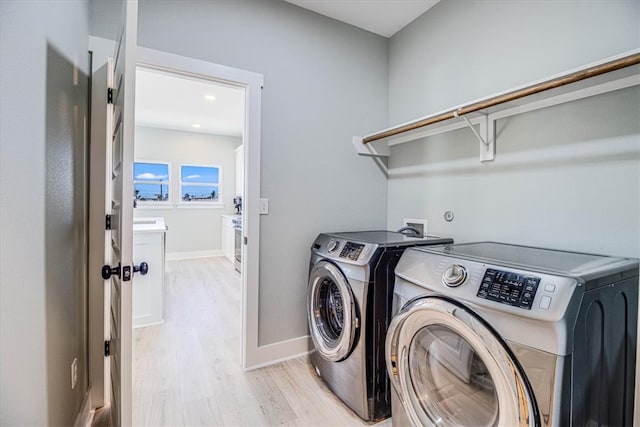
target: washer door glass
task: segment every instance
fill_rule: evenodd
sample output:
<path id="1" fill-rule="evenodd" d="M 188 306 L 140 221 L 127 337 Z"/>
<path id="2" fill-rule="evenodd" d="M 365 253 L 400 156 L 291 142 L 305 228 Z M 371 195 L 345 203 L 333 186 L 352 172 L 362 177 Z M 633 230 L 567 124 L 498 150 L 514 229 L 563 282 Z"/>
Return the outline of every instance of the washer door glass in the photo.
<path id="1" fill-rule="evenodd" d="M 391 323 L 387 336 L 386 349 L 387 367 L 391 382 L 404 407 L 405 412 L 414 425 L 463 426 L 539 426 L 539 417 L 530 387 L 517 362 L 513 358 L 503 342 L 483 321 L 467 308 L 456 303 L 439 297 L 424 297 L 411 302 L 396 315 Z"/>
<path id="2" fill-rule="evenodd" d="M 441 325 L 431 325 L 418 330 L 409 346 L 408 361 L 408 375 L 413 391 L 412 396 L 416 396 L 415 403 L 422 405 L 422 410 L 430 414 L 430 418 L 446 420 L 450 424 L 458 426 L 494 426 L 498 418 L 499 406 L 496 388 L 488 368 L 470 344 L 452 329 Z M 430 396 L 421 400 L 420 396 Z"/>
<path id="3" fill-rule="evenodd" d="M 315 265 L 310 274 L 308 297 L 308 318 L 311 335 L 317 350 L 328 360 L 337 361 L 344 359 L 350 352 L 354 340 L 357 321 L 354 302 L 351 290 L 344 276 L 336 266 L 324 260 Z"/>

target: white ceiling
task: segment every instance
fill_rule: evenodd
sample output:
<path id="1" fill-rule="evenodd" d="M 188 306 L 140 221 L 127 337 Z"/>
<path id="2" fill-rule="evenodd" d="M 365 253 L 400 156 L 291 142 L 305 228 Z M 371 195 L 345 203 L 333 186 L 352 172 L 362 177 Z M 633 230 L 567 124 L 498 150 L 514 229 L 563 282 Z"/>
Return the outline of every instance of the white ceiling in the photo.
<path id="1" fill-rule="evenodd" d="M 136 101 L 135 105 L 136 125 L 143 126 L 213 134 L 239 136 L 243 134 L 244 118 L 244 89 L 223 85 L 219 83 L 138 67 L 136 71 Z M 214 96 L 215 100 L 204 98 L 209 95 Z M 199 129 L 192 126 L 199 123 Z"/>
<path id="2" fill-rule="evenodd" d="M 372 32 L 388 38 L 392 36 L 437 3 L 440 0 L 284 0 L 301 7 Z"/>

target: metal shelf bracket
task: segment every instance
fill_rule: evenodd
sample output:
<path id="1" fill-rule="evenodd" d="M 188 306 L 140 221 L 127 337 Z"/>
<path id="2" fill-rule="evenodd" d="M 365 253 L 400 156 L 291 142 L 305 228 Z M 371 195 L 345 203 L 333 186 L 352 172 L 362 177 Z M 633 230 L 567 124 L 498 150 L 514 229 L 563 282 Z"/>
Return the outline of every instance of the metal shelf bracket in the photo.
<path id="1" fill-rule="evenodd" d="M 464 115 L 459 115 L 457 110 L 453 112 L 454 117 L 463 119 L 476 137 L 480 143 L 480 161 L 482 162 L 495 160 L 495 120 L 489 117 L 489 115 L 481 113 L 481 119 L 479 123 L 480 133 L 476 130 L 472 122 Z"/>
<path id="2" fill-rule="evenodd" d="M 375 145 L 373 144 L 364 144 L 362 137 L 357 136 L 352 138 L 352 142 L 358 155 L 379 158 L 388 158 L 390 154 L 387 142 Z"/>

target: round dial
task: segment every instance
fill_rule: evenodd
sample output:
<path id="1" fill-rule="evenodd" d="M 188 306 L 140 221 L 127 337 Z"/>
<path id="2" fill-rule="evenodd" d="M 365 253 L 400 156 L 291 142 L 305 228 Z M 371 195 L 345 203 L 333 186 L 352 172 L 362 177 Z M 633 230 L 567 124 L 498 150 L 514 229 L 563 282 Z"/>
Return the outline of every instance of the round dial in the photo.
<path id="1" fill-rule="evenodd" d="M 328 252 L 333 252 L 338 248 L 339 244 L 339 242 L 333 239 L 327 243 L 327 248 Z"/>
<path id="2" fill-rule="evenodd" d="M 456 287 L 464 283 L 467 277 L 467 271 L 463 265 L 453 264 L 444 272 L 442 280 L 445 285 L 449 287 Z"/>

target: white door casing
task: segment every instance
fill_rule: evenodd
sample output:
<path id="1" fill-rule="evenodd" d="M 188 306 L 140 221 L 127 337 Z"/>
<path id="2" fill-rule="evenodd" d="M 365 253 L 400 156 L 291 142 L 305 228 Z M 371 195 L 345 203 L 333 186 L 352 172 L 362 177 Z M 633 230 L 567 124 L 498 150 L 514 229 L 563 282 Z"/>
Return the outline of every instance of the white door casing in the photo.
<path id="1" fill-rule="evenodd" d="M 137 64 L 142 67 L 208 80 L 245 89 L 245 125 L 243 135 L 244 159 L 243 239 L 246 239 L 242 249 L 242 305 L 241 309 L 242 337 L 242 355 L 241 366 L 245 369 L 257 368 L 281 358 L 279 348 L 274 349 L 268 346 L 260 346 L 258 337 L 259 267 L 259 250 L 260 228 L 259 206 L 260 196 L 260 169 L 261 103 L 263 76 L 256 73 L 169 53 L 146 48 L 138 47 L 137 54 Z M 299 352 L 307 352 L 305 338 L 304 349 Z"/>

